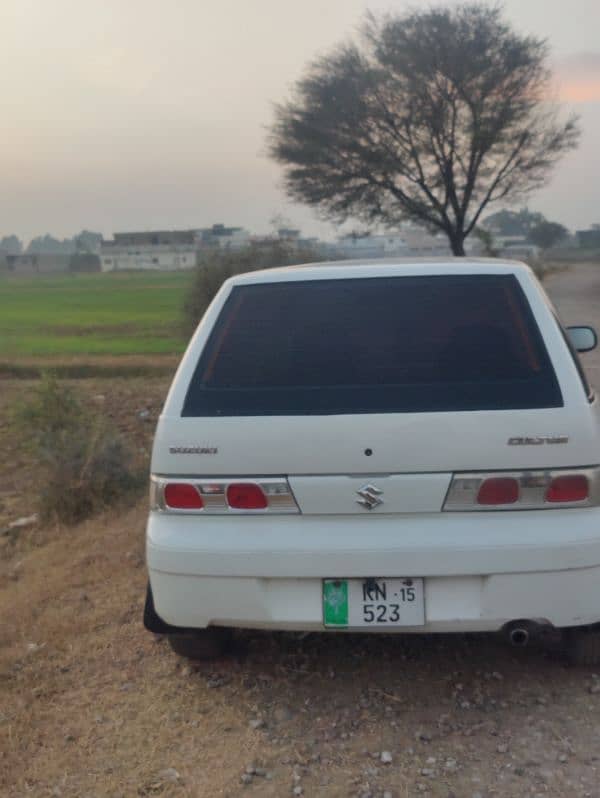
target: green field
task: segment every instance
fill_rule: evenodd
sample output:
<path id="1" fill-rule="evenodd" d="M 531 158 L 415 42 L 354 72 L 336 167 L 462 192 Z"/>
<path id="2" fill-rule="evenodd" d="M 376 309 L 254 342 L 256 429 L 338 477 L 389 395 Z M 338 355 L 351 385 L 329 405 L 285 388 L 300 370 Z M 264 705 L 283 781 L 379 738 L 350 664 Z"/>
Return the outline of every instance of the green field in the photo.
<path id="1" fill-rule="evenodd" d="M 131 272 L 127 273 L 85 274 L 21 277 L 0 277 L 0 360 L 16 360 L 29 357 L 55 357 L 95 355 L 143 355 L 181 353 L 185 344 L 180 328 L 182 303 L 192 277 L 190 273 Z"/>

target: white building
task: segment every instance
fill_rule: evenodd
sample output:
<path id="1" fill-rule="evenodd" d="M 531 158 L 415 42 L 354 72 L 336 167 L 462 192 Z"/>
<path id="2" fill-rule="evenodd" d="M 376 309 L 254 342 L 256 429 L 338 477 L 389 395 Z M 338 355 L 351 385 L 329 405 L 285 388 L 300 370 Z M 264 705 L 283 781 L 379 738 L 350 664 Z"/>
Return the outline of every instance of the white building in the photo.
<path id="1" fill-rule="evenodd" d="M 168 270 L 190 269 L 195 266 L 197 245 L 194 230 L 186 231 L 157 231 L 120 233 L 114 234 L 113 241 L 103 241 L 101 247 L 101 268 L 103 272 L 121 270 Z"/>
<path id="2" fill-rule="evenodd" d="M 403 234 L 394 233 L 384 234 L 372 234 L 366 233 L 362 234 L 352 233 L 339 237 L 336 246 L 336 251 L 344 257 L 352 259 L 388 257 L 397 255 L 402 256 L 411 254 L 407 245 Z"/>
<path id="3" fill-rule="evenodd" d="M 195 231 L 195 241 L 199 249 L 212 248 L 217 248 L 221 250 L 240 250 L 250 245 L 251 239 L 250 233 L 242 227 L 227 227 L 222 224 L 214 224 L 212 227 L 201 229 Z"/>
<path id="4" fill-rule="evenodd" d="M 411 223 L 402 224 L 398 232 L 385 234 L 349 234 L 339 237 L 334 249 L 335 253 L 351 259 L 390 257 L 444 257 L 452 255 L 450 246 L 447 236 L 443 233 L 432 233 L 424 228 Z M 483 254 L 484 246 L 480 240 L 472 235 L 465 240 L 465 250 L 468 255 L 477 256 Z"/>

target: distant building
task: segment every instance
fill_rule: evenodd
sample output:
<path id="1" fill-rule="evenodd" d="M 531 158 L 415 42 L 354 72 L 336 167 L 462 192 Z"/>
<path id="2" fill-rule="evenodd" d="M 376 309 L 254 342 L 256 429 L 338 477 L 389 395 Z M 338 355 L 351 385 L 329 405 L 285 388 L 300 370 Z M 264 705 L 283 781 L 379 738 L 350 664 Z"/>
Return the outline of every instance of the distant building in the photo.
<path id="1" fill-rule="evenodd" d="M 536 259 L 539 255 L 540 249 L 538 246 L 528 243 L 514 243 L 501 247 L 498 254 L 502 257 L 514 260 L 523 260 Z"/>
<path id="2" fill-rule="evenodd" d="M 195 231 L 195 238 L 198 248 L 217 248 L 221 250 L 238 250 L 250 245 L 251 237 L 249 232 L 241 227 L 227 227 L 222 224 L 215 224 L 211 227 L 202 229 Z"/>
<path id="3" fill-rule="evenodd" d="M 413 224 L 406 224 L 401 226 L 398 232 L 392 232 L 384 234 L 362 234 L 352 233 L 339 237 L 335 246 L 335 251 L 344 257 L 352 259 L 357 258 L 408 257 L 412 256 L 421 257 L 437 257 L 450 255 L 451 253 L 447 237 L 443 234 L 431 233 L 425 229 Z"/>
<path id="4" fill-rule="evenodd" d="M 337 253 L 342 256 L 351 259 L 388 257 L 397 255 L 402 256 L 411 254 L 407 245 L 404 234 L 391 233 L 383 235 L 364 233 L 351 233 L 339 237 L 335 246 Z"/>
<path id="5" fill-rule="evenodd" d="M 170 270 L 189 269 L 195 267 L 197 246 L 196 231 L 192 230 L 182 231 L 155 231 L 115 233 L 112 241 L 103 241 L 101 247 L 101 268 L 103 272 L 121 270 Z"/>
<path id="6" fill-rule="evenodd" d="M 578 246 L 582 248 L 591 249 L 600 249 L 600 225 L 596 224 L 589 229 L 576 231 L 576 237 Z"/>
<path id="7" fill-rule="evenodd" d="M 446 235 L 442 233 L 433 233 L 411 222 L 401 226 L 401 234 L 407 246 L 407 254 L 422 257 L 442 257 L 452 255 L 448 239 Z"/>
<path id="8" fill-rule="evenodd" d="M 65 273 L 70 271 L 71 254 L 57 254 L 41 253 L 39 254 L 25 254 L 10 256 L 6 256 L 7 265 L 9 271 L 16 275 L 51 274 Z"/>

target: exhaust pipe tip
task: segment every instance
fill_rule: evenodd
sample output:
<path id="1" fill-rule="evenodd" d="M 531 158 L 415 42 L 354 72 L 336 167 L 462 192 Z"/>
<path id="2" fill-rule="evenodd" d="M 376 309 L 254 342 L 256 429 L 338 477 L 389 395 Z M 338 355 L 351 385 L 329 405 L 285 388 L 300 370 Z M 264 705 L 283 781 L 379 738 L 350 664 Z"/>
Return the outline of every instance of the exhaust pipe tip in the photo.
<path id="1" fill-rule="evenodd" d="M 530 633 L 528 629 L 524 627 L 513 627 L 509 633 L 509 640 L 511 644 L 516 647 L 523 647 L 527 646 L 530 640 Z"/>

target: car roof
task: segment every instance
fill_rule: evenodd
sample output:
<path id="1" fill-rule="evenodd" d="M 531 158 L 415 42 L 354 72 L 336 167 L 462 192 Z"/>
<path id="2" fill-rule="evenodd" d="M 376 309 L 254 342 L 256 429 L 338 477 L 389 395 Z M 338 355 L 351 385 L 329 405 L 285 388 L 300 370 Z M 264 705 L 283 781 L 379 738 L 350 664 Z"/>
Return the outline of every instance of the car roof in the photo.
<path id="1" fill-rule="evenodd" d="M 427 276 L 485 274 L 489 275 L 524 274 L 531 275 L 531 270 L 526 264 L 516 261 L 491 258 L 443 257 L 445 258 L 392 258 L 308 263 L 249 272 L 234 276 L 227 281 L 231 284 L 238 285 L 261 283 L 307 281 L 331 279 L 352 279 L 394 276 Z"/>

